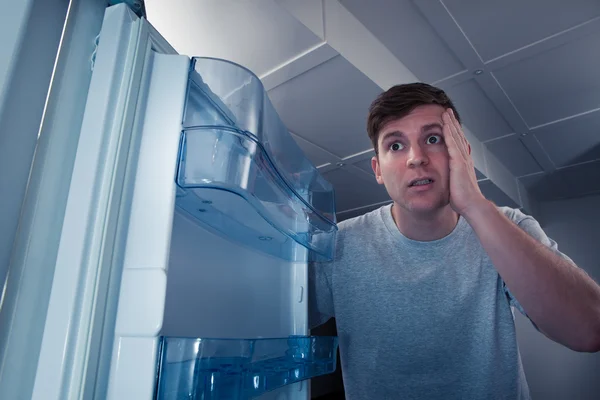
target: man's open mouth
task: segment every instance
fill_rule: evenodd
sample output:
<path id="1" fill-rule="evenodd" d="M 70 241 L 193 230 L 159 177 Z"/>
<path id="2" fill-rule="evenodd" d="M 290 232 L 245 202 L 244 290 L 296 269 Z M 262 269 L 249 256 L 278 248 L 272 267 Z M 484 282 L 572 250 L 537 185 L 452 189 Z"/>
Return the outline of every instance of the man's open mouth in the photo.
<path id="1" fill-rule="evenodd" d="M 423 178 L 419 179 L 416 179 L 410 182 L 409 187 L 426 185 L 434 182 L 434 180 L 430 178 Z"/>

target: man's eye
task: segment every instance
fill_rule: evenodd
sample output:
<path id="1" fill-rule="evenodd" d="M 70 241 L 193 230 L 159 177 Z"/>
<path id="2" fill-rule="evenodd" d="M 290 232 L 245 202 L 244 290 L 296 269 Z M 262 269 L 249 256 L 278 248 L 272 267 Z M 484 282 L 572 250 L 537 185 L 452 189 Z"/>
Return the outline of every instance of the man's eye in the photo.
<path id="1" fill-rule="evenodd" d="M 443 140 L 441 136 L 439 135 L 432 135 L 427 138 L 427 144 L 437 144 L 442 142 Z"/>
<path id="2" fill-rule="evenodd" d="M 403 147 L 403 145 L 402 144 L 398 142 L 395 142 L 391 144 L 389 148 L 390 148 L 391 151 L 397 151 L 402 149 Z"/>

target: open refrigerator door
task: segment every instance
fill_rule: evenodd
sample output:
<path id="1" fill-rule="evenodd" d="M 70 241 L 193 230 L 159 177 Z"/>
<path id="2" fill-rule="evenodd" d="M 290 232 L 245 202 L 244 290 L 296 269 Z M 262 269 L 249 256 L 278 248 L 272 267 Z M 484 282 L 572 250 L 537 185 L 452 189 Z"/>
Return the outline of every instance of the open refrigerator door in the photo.
<path id="1" fill-rule="evenodd" d="M 333 188 L 302 153 L 276 113 L 259 79 L 245 68 L 224 60 L 179 56 L 149 23 L 121 4 L 107 9 L 94 61 L 94 69 L 70 188 L 33 395 L 35 399 L 91 398 L 106 399 L 241 399 L 253 398 L 307 399 L 310 391 L 306 379 L 335 371 L 337 337 L 308 337 L 307 262 L 333 259 L 336 228 Z"/>

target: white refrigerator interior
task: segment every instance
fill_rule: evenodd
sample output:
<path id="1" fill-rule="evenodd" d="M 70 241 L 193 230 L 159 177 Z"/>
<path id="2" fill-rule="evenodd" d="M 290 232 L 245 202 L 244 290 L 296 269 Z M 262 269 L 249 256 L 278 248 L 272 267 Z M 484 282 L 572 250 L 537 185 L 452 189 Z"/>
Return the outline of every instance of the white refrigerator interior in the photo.
<path id="1" fill-rule="evenodd" d="M 336 368 L 337 337 L 308 337 L 307 292 L 307 264 L 314 260 L 332 260 L 337 229 L 332 187 L 302 153 L 275 112 L 259 79 L 247 69 L 224 60 L 179 56 L 145 19 L 137 17 L 124 3 L 107 8 L 94 59 L 94 67 L 70 190 L 33 394 L 34 399 L 92 398 L 101 399 L 244 399 L 249 398 L 308 399 L 310 377 L 332 372 Z"/>

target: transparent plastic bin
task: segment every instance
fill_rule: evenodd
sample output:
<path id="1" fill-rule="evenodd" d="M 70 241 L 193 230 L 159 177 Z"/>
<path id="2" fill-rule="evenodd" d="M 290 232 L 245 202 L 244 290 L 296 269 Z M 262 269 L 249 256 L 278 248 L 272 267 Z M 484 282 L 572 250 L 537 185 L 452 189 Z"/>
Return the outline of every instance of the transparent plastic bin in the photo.
<path id="1" fill-rule="evenodd" d="M 161 343 L 161 357 L 159 368 L 156 400 L 207 400 L 211 399 L 228 400 L 238 400 L 249 399 L 283 386 L 335 371 L 338 342 L 337 337 L 293 337 L 281 339 L 206 339 L 163 337 Z"/>
<path id="2" fill-rule="evenodd" d="M 321 176 L 316 168 L 304 155 L 276 113 L 259 79 L 247 69 L 227 61 L 208 58 L 194 58 L 190 74 L 177 176 L 178 192 L 177 205 L 221 235 L 267 253 L 293 261 L 333 260 L 336 225 L 334 192 L 332 186 Z M 305 253 L 292 250 L 290 239 L 311 250 Z"/>

